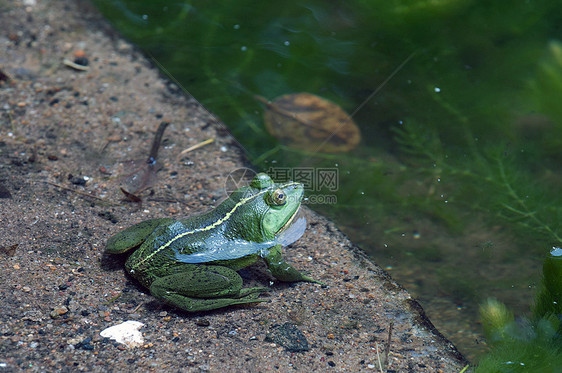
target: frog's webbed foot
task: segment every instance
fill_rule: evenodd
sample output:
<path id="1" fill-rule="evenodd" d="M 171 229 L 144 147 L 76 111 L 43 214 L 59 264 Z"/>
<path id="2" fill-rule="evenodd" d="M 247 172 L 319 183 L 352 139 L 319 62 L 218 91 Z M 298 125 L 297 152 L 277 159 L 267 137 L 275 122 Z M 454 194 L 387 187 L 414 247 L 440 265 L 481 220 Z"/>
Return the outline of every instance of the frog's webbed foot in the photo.
<path id="1" fill-rule="evenodd" d="M 179 272 L 154 280 L 150 287 L 150 291 L 152 295 L 186 311 L 192 312 L 216 309 L 233 305 L 268 301 L 265 299 L 259 298 L 260 294 L 269 289 L 264 287 L 242 288 L 242 279 L 237 272 L 226 267 L 201 265 L 187 272 Z"/>
<path id="2" fill-rule="evenodd" d="M 266 255 L 262 257 L 266 261 L 268 268 L 274 277 L 281 281 L 288 282 L 296 282 L 301 281 L 317 283 L 324 286 L 325 284 L 310 277 L 300 272 L 285 261 L 282 256 L 280 245 L 276 245 L 268 250 Z"/>
<path id="3" fill-rule="evenodd" d="M 226 298 L 204 299 L 187 297 L 180 294 L 169 294 L 163 297 L 157 296 L 159 298 L 174 306 L 189 312 L 194 312 L 211 310 L 226 307 L 233 305 L 252 303 L 263 302 L 267 301 L 267 299 L 259 298 L 261 290 L 258 292 L 250 293 L 238 298 Z"/>

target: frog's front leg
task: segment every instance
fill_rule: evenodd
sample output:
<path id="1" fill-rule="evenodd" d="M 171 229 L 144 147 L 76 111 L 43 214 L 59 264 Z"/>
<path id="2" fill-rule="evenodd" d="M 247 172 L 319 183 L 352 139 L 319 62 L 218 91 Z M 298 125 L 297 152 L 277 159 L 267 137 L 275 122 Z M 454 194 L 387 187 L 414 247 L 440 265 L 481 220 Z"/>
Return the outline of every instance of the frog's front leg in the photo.
<path id="1" fill-rule="evenodd" d="M 302 281 L 318 283 L 323 285 L 323 283 L 313 279 L 308 276 L 301 273 L 285 261 L 282 256 L 281 249 L 281 245 L 277 245 L 267 250 L 263 258 L 266 262 L 269 269 L 274 277 L 281 281 L 288 282 L 295 282 Z"/>
<path id="2" fill-rule="evenodd" d="M 176 267 L 173 273 L 155 279 L 150 286 L 150 291 L 152 295 L 186 311 L 192 312 L 210 310 L 238 304 L 262 302 L 267 300 L 259 298 L 260 293 L 268 290 L 268 288 L 260 287 L 242 289 L 242 279 L 237 272 L 227 267 L 210 265 L 181 264 Z"/>

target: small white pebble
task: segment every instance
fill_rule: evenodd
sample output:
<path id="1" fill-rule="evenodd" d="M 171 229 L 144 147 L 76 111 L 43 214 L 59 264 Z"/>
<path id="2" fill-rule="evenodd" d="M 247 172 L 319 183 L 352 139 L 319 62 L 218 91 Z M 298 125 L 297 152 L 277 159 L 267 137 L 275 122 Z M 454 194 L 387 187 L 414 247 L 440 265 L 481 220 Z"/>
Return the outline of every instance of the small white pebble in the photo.
<path id="1" fill-rule="evenodd" d="M 135 347 L 140 346 L 145 342 L 139 329 L 146 325 L 142 323 L 137 321 L 129 320 L 127 321 L 107 328 L 100 332 L 100 335 L 105 338 L 109 338 L 114 340 L 119 343 L 124 344 L 130 347 Z"/>

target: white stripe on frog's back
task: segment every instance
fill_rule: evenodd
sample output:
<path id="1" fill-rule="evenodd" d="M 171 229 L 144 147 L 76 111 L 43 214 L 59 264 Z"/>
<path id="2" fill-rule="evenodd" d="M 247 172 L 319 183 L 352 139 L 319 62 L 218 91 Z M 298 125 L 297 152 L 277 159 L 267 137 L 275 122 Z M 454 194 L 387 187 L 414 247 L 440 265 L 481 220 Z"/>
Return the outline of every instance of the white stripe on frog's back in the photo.
<path id="1" fill-rule="evenodd" d="M 148 261 L 155 255 L 167 248 L 176 241 L 188 235 L 211 230 L 219 226 L 230 218 L 231 215 L 241 206 L 263 194 L 272 188 L 271 186 L 261 190 L 257 193 L 250 196 L 242 199 L 238 202 L 228 211 L 224 215 L 211 224 L 201 228 L 197 228 L 192 230 L 181 233 L 175 236 L 168 241 L 162 244 L 158 249 L 154 251 L 138 262 L 131 268 L 130 272 L 133 273 L 135 269 L 144 263 Z M 295 185 L 300 184 L 297 182 L 292 182 L 279 186 L 281 189 Z"/>

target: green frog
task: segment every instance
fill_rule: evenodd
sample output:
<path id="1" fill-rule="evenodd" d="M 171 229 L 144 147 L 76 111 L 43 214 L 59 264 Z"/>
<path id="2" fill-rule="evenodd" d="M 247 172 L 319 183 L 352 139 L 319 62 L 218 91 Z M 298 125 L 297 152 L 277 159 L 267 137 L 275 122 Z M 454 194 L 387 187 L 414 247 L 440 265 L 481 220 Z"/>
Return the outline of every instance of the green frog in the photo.
<path id="1" fill-rule="evenodd" d="M 257 174 L 248 186 L 238 189 L 214 209 L 203 214 L 178 220 L 167 218 L 147 220 L 132 226 L 111 237 L 107 243 L 106 252 L 116 254 L 135 249 L 125 264 L 126 271 L 148 289 L 153 296 L 181 309 L 191 312 L 215 309 L 233 305 L 267 301 L 258 296 L 269 288 L 264 287 L 242 288 L 242 279 L 236 271 L 263 259 L 272 275 L 279 280 L 289 282 L 303 281 L 321 283 L 301 273 L 286 262 L 282 257 L 281 248 L 297 240 L 304 232 L 306 225 L 304 218 L 295 219 L 302 201 L 304 189 L 302 183 L 294 182 L 275 184 L 267 174 Z"/>

